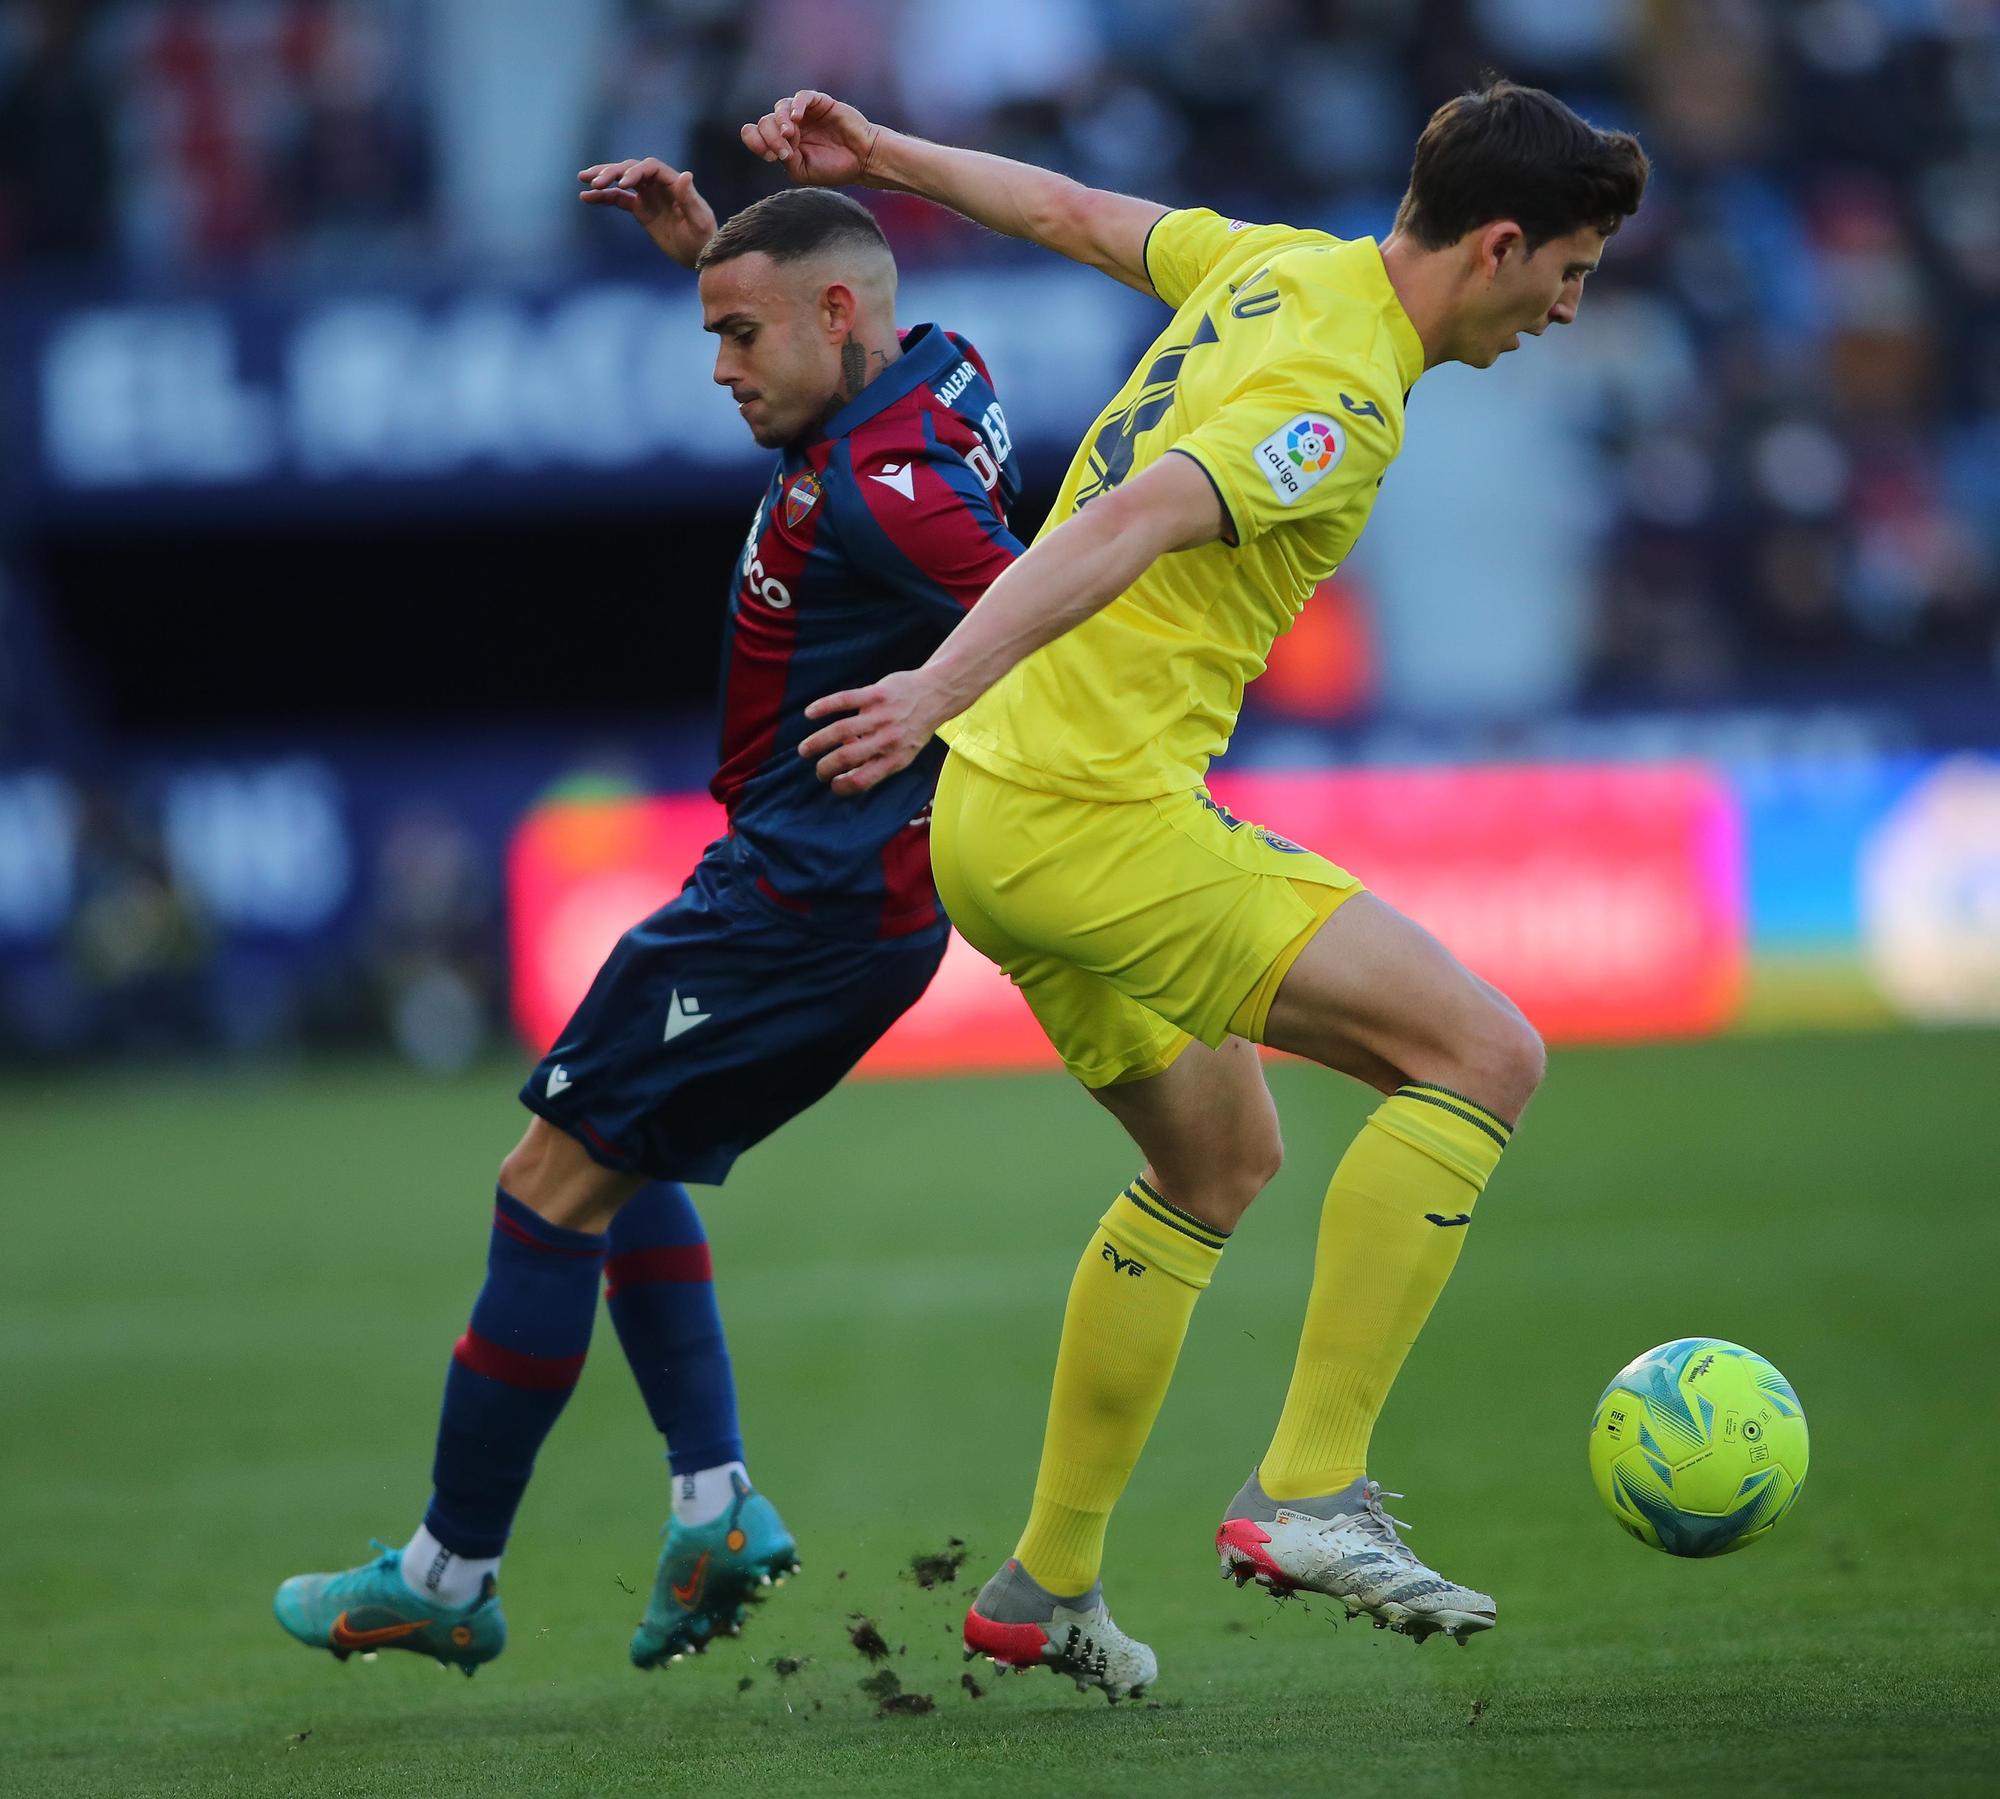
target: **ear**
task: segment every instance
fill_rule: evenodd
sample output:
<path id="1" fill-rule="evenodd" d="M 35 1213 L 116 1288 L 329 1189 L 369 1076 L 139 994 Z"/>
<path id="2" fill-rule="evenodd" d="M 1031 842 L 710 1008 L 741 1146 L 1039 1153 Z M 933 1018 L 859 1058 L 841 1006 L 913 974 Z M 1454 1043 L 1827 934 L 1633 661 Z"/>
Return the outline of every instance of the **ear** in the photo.
<path id="1" fill-rule="evenodd" d="M 820 298 L 820 313 L 829 341 L 840 341 L 850 336 L 857 325 L 860 305 L 853 288 L 844 283 L 832 283 L 823 289 Z"/>
<path id="2" fill-rule="evenodd" d="M 1482 277 L 1489 282 L 1496 278 L 1511 256 L 1525 260 L 1527 253 L 1525 233 L 1518 223 L 1510 219 L 1489 221 L 1477 234 L 1477 268 Z"/>

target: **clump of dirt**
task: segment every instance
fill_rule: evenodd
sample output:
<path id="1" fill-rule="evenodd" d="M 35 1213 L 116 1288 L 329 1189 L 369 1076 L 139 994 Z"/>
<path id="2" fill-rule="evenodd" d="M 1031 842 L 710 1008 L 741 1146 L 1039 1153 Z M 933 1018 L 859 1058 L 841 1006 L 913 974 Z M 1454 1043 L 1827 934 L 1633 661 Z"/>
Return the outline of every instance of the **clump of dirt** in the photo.
<path id="1" fill-rule="evenodd" d="M 870 1663 L 885 1660 L 893 1653 L 875 1622 L 864 1614 L 851 1614 L 849 1637 L 850 1645 Z"/>
<path id="2" fill-rule="evenodd" d="M 912 1555 L 910 1570 L 921 1589 L 929 1590 L 940 1584 L 955 1584 L 957 1574 L 967 1561 L 969 1554 L 963 1539 L 953 1536 L 944 1551 Z"/>
<path id="3" fill-rule="evenodd" d="M 739 1695 L 752 1689 L 755 1685 L 754 1678 L 747 1676 L 739 1677 L 735 1690 Z"/>
<path id="4" fill-rule="evenodd" d="M 899 1678 L 891 1670 L 883 1669 L 857 1683 L 859 1691 L 876 1702 L 879 1716 L 904 1715 L 921 1715 L 935 1710 L 935 1702 L 930 1696 L 903 1692 Z"/>
<path id="5" fill-rule="evenodd" d="M 778 1657 L 771 1662 L 770 1667 L 775 1676 L 781 1680 L 788 1680 L 797 1674 L 810 1661 L 811 1657 Z"/>
<path id="6" fill-rule="evenodd" d="M 960 1680 L 961 1686 L 970 1698 L 977 1700 L 985 1696 L 986 1689 L 980 1685 L 970 1671 L 962 1673 Z"/>

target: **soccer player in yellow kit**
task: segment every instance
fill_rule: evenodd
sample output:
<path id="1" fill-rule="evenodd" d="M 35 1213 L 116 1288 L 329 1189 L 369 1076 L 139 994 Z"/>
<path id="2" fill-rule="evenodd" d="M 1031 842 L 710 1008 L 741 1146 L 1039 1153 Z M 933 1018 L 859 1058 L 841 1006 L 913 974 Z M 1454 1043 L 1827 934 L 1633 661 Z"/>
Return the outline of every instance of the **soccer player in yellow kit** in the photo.
<path id="1" fill-rule="evenodd" d="M 1425 369 L 1456 359 L 1480 368 L 1576 314 L 1584 281 L 1642 195 L 1649 167 L 1634 138 L 1593 128 L 1549 94 L 1499 81 L 1440 107 L 1417 143 L 1410 185 L 1388 238 L 1349 240 L 1102 193 L 1016 162 L 911 140 L 812 90 L 782 101 L 742 136 L 799 182 L 858 182 L 919 194 L 1084 262 L 1166 302 L 1174 316 L 1083 440 L 1044 533 L 923 666 L 807 708 L 831 723 L 801 745 L 839 792 L 860 792 L 909 762 L 936 731 L 952 745 L 935 800 L 931 854 L 940 891 L 957 929 L 1012 976 L 1070 1069 L 1134 1136 L 1146 1165 L 1105 1214 L 1072 1279 L 1032 1514 L 1013 1558 L 984 1586 L 966 1618 L 967 1647 L 1022 1666 L 1042 1662 L 1119 1698 L 1154 1678 L 1155 1656 L 1110 1620 L 1099 1576 L 1106 1525 L 1162 1402 L 1192 1311 L 1240 1217 L 1280 1164 L 1279 1124 L 1253 1045 L 1272 1044 L 1369 1083 L 1385 1096 L 1332 1176 L 1296 1365 L 1270 1447 L 1225 1511 L 1216 1541 L 1226 1576 L 1324 1593 L 1412 1636 L 1468 1636 L 1495 1623 L 1494 1600 L 1428 1569 L 1402 1541 L 1366 1465 L 1372 1425 L 1463 1244 L 1477 1201 L 1544 1069 L 1540 1038 L 1512 1004 L 1340 867 L 1214 804 L 1203 783 L 1274 640 L 1353 545 L 1403 437 L 1405 396 Z"/>

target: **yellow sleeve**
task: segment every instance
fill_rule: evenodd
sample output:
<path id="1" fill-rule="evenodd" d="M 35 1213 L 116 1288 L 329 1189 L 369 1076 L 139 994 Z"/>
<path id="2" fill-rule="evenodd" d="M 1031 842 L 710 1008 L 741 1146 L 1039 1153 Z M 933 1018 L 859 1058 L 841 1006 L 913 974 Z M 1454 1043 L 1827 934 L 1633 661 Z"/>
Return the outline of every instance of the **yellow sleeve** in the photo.
<path id="1" fill-rule="evenodd" d="M 1161 216 L 1150 229 L 1142 250 L 1146 271 L 1158 297 L 1176 310 L 1221 262 L 1251 255 L 1267 256 L 1305 236 L 1323 236 L 1283 224 L 1255 224 L 1226 219 L 1210 209 L 1198 208 L 1172 211 Z"/>
<path id="2" fill-rule="evenodd" d="M 1212 481 L 1229 517 L 1231 539 L 1240 547 L 1284 523 L 1340 513 L 1381 478 L 1399 446 L 1398 411 L 1377 375 L 1328 356 L 1301 353 L 1250 369 L 1229 396 L 1206 420 L 1170 447 L 1194 459 Z"/>

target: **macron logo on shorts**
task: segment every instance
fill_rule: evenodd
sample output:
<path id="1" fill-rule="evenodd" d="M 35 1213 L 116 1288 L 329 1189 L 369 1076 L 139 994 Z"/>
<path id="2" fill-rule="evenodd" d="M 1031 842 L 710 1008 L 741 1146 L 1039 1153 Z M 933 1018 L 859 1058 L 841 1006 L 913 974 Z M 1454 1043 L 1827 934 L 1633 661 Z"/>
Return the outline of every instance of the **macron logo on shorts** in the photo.
<path id="1" fill-rule="evenodd" d="M 669 1042 L 707 1020 L 712 1014 L 700 1010 L 697 1001 L 691 996 L 684 1001 L 676 989 L 671 995 L 663 1039 Z"/>
<path id="2" fill-rule="evenodd" d="M 573 1082 L 565 1067 L 559 1064 L 551 1070 L 546 1082 L 545 1095 L 548 1099 L 553 1099 L 571 1087 Z"/>

